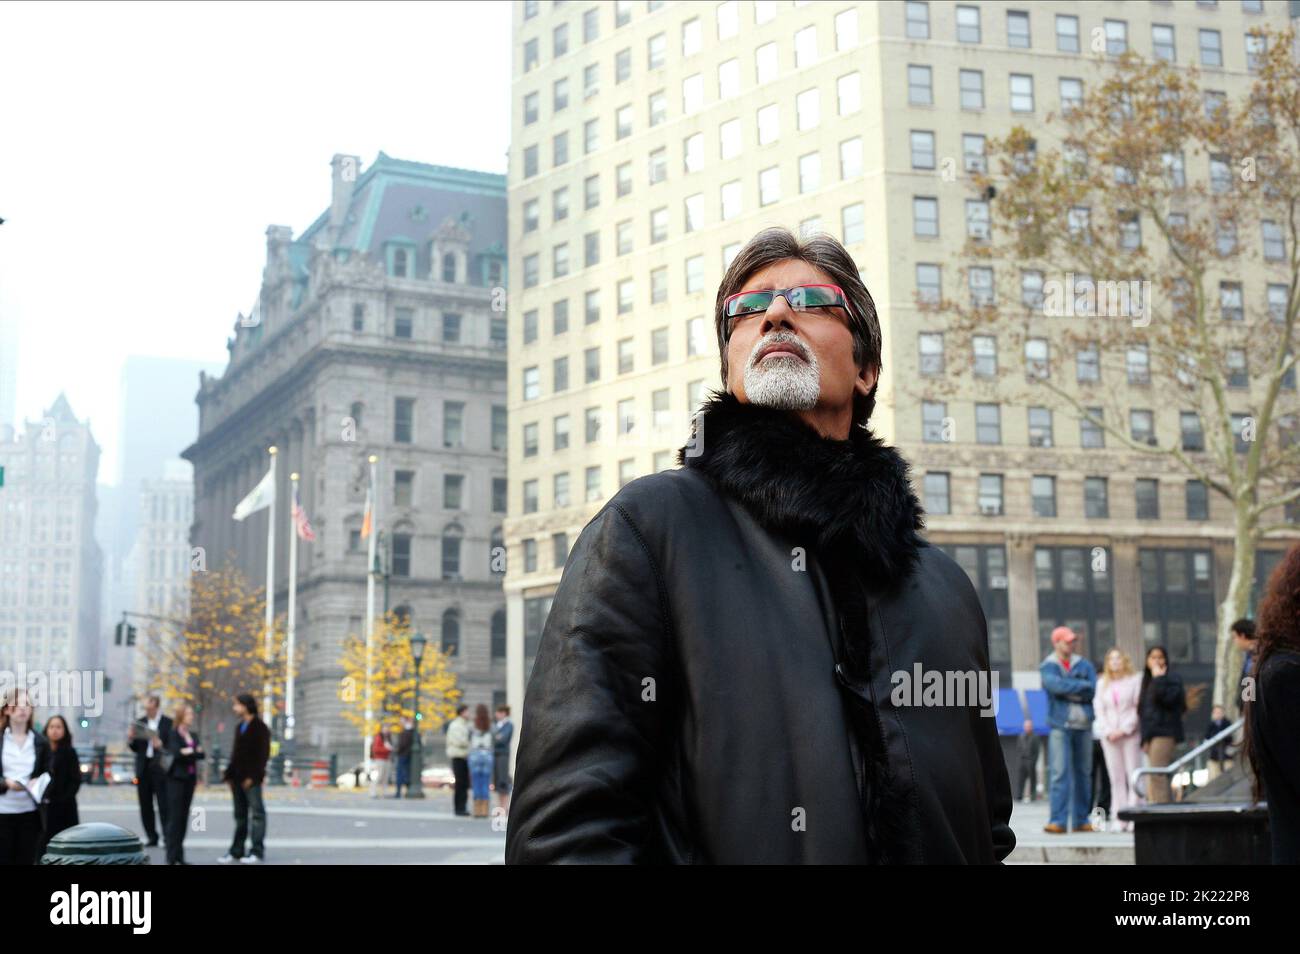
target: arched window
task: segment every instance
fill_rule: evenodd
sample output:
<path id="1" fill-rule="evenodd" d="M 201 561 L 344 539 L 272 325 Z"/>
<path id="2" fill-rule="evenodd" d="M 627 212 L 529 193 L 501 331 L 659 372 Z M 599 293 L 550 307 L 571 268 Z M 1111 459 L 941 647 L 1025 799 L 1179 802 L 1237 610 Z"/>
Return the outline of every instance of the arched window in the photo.
<path id="1" fill-rule="evenodd" d="M 452 656 L 459 656 L 460 634 L 460 619 L 459 612 L 454 609 L 447 609 L 442 616 L 441 641 L 441 647 L 444 652 Z"/>
<path id="2" fill-rule="evenodd" d="M 407 250 L 398 248 L 394 251 L 393 262 L 393 273 L 395 277 L 406 277 L 408 272 L 407 263 Z"/>
<path id="3" fill-rule="evenodd" d="M 506 644 L 506 610 L 499 609 L 493 613 L 491 620 L 491 659 L 504 659 L 507 653 Z"/>
<path id="4" fill-rule="evenodd" d="M 449 252 L 444 254 L 442 268 L 442 278 L 444 282 L 452 283 L 456 281 L 456 258 L 454 253 Z"/>

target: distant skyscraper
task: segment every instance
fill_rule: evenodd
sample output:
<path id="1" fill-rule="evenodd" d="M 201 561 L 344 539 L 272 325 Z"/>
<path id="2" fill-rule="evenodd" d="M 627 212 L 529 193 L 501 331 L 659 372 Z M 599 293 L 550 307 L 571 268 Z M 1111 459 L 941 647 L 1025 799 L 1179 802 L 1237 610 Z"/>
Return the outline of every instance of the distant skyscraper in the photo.
<path id="1" fill-rule="evenodd" d="M 132 575 L 135 567 L 127 556 L 137 541 L 145 481 L 157 481 L 170 461 L 173 468 L 181 452 L 197 435 L 197 412 L 192 401 L 199 388 L 200 373 L 213 374 L 218 368 L 213 364 L 186 359 L 134 355 L 124 361 L 121 377 L 116 485 L 108 490 L 103 502 L 105 511 L 99 522 L 99 537 L 105 553 L 104 619 L 115 625 L 124 610 L 142 610 L 136 599 L 138 586 Z"/>
<path id="2" fill-rule="evenodd" d="M 12 441 L 0 443 L 0 465 L 5 469 L 5 484 L 0 490 L 0 669 L 20 663 L 30 670 L 93 670 L 102 668 L 99 633 L 100 617 L 101 553 L 94 536 L 99 449 L 87 424 L 78 420 L 62 393 L 40 421 L 26 421 L 25 432 Z"/>

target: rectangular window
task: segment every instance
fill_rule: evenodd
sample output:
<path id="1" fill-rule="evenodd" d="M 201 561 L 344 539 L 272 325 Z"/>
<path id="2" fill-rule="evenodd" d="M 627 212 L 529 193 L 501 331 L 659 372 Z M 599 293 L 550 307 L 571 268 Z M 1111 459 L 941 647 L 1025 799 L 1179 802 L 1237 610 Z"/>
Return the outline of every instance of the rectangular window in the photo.
<path id="1" fill-rule="evenodd" d="M 1104 23 L 1104 30 L 1106 42 L 1106 51 L 1108 55 L 1117 56 L 1127 51 L 1127 21 L 1106 19 Z"/>
<path id="2" fill-rule="evenodd" d="M 981 377 L 991 377 L 996 376 L 998 368 L 996 337 L 984 335 L 975 335 L 972 340 L 974 375 Z"/>
<path id="3" fill-rule="evenodd" d="M 992 403 L 976 403 L 975 408 L 976 430 L 977 443 L 984 444 L 1001 444 L 1000 416 L 1000 405 Z"/>
<path id="4" fill-rule="evenodd" d="M 964 171 L 971 173 L 987 173 L 986 150 L 986 140 L 984 135 L 980 134 L 962 134 L 963 164 Z"/>
<path id="5" fill-rule="evenodd" d="M 1157 442 L 1154 431 L 1154 421 L 1153 412 L 1148 409 L 1130 409 L 1130 435 L 1132 440 L 1152 446 L 1156 446 Z"/>
<path id="6" fill-rule="evenodd" d="M 1135 482 L 1135 493 L 1136 515 L 1137 519 L 1146 519 L 1151 520 L 1159 518 L 1158 480 L 1149 478 L 1138 478 Z"/>
<path id="7" fill-rule="evenodd" d="M 917 263 L 916 268 L 917 298 L 920 303 L 938 305 L 941 301 L 941 273 L 939 264 Z"/>
<path id="8" fill-rule="evenodd" d="M 410 534 L 393 533 L 392 538 L 392 575 L 401 578 L 409 578 L 412 574 L 411 551 L 411 544 L 412 538 Z"/>
<path id="9" fill-rule="evenodd" d="M 976 70 L 959 70 L 960 98 L 961 108 L 971 110 L 982 110 L 984 106 L 983 79 L 983 72 Z"/>
<path id="10" fill-rule="evenodd" d="M 977 242 L 987 242 L 990 237 L 990 214 L 988 202 L 982 199 L 967 199 L 965 203 L 967 236 Z"/>
<path id="11" fill-rule="evenodd" d="M 922 376 L 935 376 L 942 375 L 944 370 L 944 346 L 942 333 L 932 332 L 921 332 L 919 336 L 919 371 Z"/>
<path id="12" fill-rule="evenodd" d="M 491 447 L 493 451 L 503 451 L 506 447 L 507 423 L 507 409 L 499 405 L 493 405 L 491 415 Z"/>
<path id="13" fill-rule="evenodd" d="M 971 297 L 971 303 L 973 308 L 989 307 L 993 305 L 995 300 L 993 269 L 989 267 L 973 267 L 968 270 L 968 284 Z"/>
<path id="14" fill-rule="evenodd" d="M 1001 474 L 986 474 L 979 474 L 978 485 L 978 496 L 977 505 L 981 514 L 987 516 L 998 516 L 1003 514 L 1004 510 L 1003 478 Z"/>
<path id="15" fill-rule="evenodd" d="M 1010 74 L 1010 107 L 1013 112 L 1034 112 L 1033 77 L 1027 74 Z"/>
<path id="16" fill-rule="evenodd" d="M 914 235 L 918 237 L 937 237 L 939 233 L 938 212 L 938 199 L 933 197 L 913 197 Z"/>
<path id="17" fill-rule="evenodd" d="M 1024 11 L 1007 11 L 1007 45 L 1014 48 L 1031 48 L 1029 13 Z"/>
<path id="18" fill-rule="evenodd" d="M 947 417 L 946 416 L 946 404 L 942 402 L 922 401 L 922 437 L 924 442 L 931 443 L 945 443 Z"/>
<path id="19" fill-rule="evenodd" d="M 1198 480 L 1187 480 L 1185 487 L 1186 520 L 1207 520 L 1209 516 L 1209 505 L 1207 488 L 1205 484 Z"/>
<path id="20" fill-rule="evenodd" d="M 413 329 L 414 313 L 412 308 L 396 308 L 394 319 L 394 337 L 401 339 L 411 339 L 413 335 Z"/>
<path id="21" fill-rule="evenodd" d="M 464 477 L 458 474 L 444 474 L 444 498 L 443 503 L 444 509 L 461 509 L 463 503 L 462 496 Z"/>
<path id="22" fill-rule="evenodd" d="M 905 36 L 910 39 L 929 39 L 930 35 L 929 24 L 929 4 L 920 0 L 906 0 L 905 5 Z"/>
<path id="23" fill-rule="evenodd" d="M 407 470 L 396 470 L 394 474 L 394 507 L 410 507 L 413 503 L 413 494 L 414 472 Z"/>
<path id="24" fill-rule="evenodd" d="M 931 170 L 935 168 L 935 137 L 933 131 L 912 130 L 910 134 L 911 156 L 911 164 L 913 169 L 927 169 Z"/>
<path id="25" fill-rule="evenodd" d="M 859 202 L 843 208 L 842 213 L 843 240 L 844 244 L 849 245 L 865 241 L 865 205 Z"/>
<path id="26" fill-rule="evenodd" d="M 1106 477 L 1084 477 L 1084 503 L 1085 517 L 1093 519 L 1105 519 L 1109 517 L 1108 502 L 1108 482 Z"/>
<path id="27" fill-rule="evenodd" d="M 1080 44 L 1079 21 L 1077 16 L 1057 14 L 1055 18 L 1056 32 L 1056 42 L 1057 50 L 1061 52 L 1080 53 Z"/>
<path id="28" fill-rule="evenodd" d="M 394 441 L 398 443 L 411 443 L 413 439 L 413 427 L 414 399 L 400 397 L 395 399 L 394 412 Z"/>
<path id="29" fill-rule="evenodd" d="M 1169 62 L 1176 62 L 1176 56 L 1175 35 L 1173 26 L 1165 24 L 1152 24 L 1152 37 L 1153 53 L 1156 58 Z"/>
<path id="30" fill-rule="evenodd" d="M 1199 29 L 1198 33 L 1200 60 L 1202 66 L 1209 67 L 1222 67 L 1223 63 L 1222 54 L 1222 44 L 1220 31 L 1211 29 Z"/>
<path id="31" fill-rule="evenodd" d="M 445 401 L 443 407 L 443 437 L 444 447 L 451 448 L 463 446 L 464 440 L 464 426 L 463 428 L 465 404 L 461 402 Z"/>
<path id="32" fill-rule="evenodd" d="M 933 105 L 932 72 L 930 66 L 916 65 L 909 65 L 907 69 L 909 100 L 909 105 Z"/>
<path id="33" fill-rule="evenodd" d="M 1028 433 L 1030 446 L 1047 448 L 1053 446 L 1053 418 L 1051 409 L 1044 407 L 1028 407 Z"/>
<path id="34" fill-rule="evenodd" d="M 959 43 L 981 43 L 980 16 L 980 11 L 978 7 L 970 6 L 956 6 L 956 37 Z"/>
<path id="35" fill-rule="evenodd" d="M 923 504 L 927 513 L 937 515 L 950 514 L 949 474 L 944 472 L 927 472 L 924 477 L 923 492 Z"/>
<path id="36" fill-rule="evenodd" d="M 1184 451 L 1199 452 L 1205 450 L 1204 434 L 1199 413 L 1194 411 L 1182 411 L 1180 415 L 1181 446 Z"/>
<path id="37" fill-rule="evenodd" d="M 1099 449 L 1105 447 L 1105 433 L 1103 425 L 1104 417 L 1104 409 L 1100 407 L 1088 407 L 1086 416 L 1080 416 L 1080 446 L 1089 449 Z"/>
<path id="38" fill-rule="evenodd" d="M 1057 516 L 1055 488 L 1055 477 L 1048 475 L 1032 475 L 1031 480 L 1031 494 L 1033 516 L 1050 518 Z"/>
<path id="39" fill-rule="evenodd" d="M 1069 77 L 1060 77 L 1059 82 L 1059 93 L 1062 112 L 1068 112 L 1081 106 L 1083 101 L 1083 83 L 1081 79 Z"/>

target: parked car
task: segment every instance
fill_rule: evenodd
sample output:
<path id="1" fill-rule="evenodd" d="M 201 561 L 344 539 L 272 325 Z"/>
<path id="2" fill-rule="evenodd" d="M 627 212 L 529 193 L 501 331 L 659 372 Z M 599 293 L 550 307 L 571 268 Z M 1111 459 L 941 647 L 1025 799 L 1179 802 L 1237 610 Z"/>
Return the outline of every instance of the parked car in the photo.
<path id="1" fill-rule="evenodd" d="M 421 773 L 421 782 L 426 788 L 449 789 L 454 789 L 454 774 L 449 766 L 431 766 L 423 769 Z"/>
<path id="2" fill-rule="evenodd" d="M 367 775 L 364 763 L 358 763 L 335 779 L 338 788 L 349 790 L 364 787 L 368 787 L 370 783 L 378 777 L 378 769 L 373 763 Z"/>

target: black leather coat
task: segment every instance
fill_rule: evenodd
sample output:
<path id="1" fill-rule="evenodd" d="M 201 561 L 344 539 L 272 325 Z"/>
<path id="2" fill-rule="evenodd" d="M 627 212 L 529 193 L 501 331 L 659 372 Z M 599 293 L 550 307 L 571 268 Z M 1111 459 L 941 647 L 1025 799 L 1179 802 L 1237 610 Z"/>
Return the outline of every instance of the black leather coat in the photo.
<path id="1" fill-rule="evenodd" d="M 506 863 L 591 862 L 753 863 L 993 863 L 1012 851 L 1010 786 L 993 719 L 968 706 L 928 707 L 893 704 L 891 675 L 920 663 L 928 670 L 988 670 L 986 624 L 975 590 L 955 561 L 917 536 L 922 518 L 901 457 L 859 427 L 848 441 L 826 440 L 791 414 L 714 393 L 679 459 L 684 467 L 631 481 L 589 522 L 573 546 L 547 620 L 525 698 L 506 848 Z"/>

